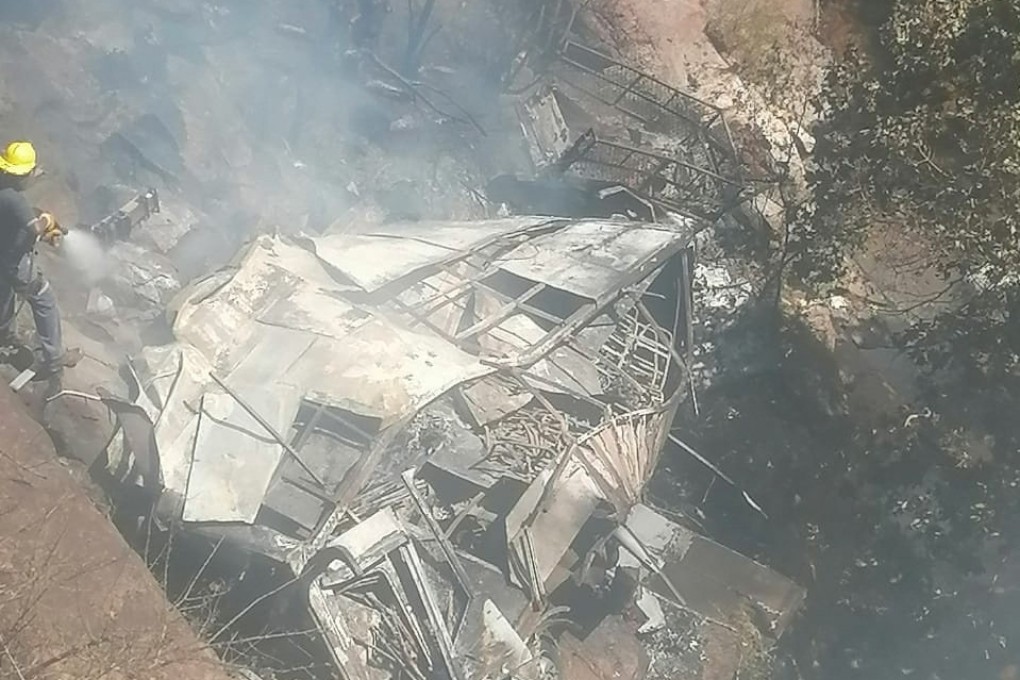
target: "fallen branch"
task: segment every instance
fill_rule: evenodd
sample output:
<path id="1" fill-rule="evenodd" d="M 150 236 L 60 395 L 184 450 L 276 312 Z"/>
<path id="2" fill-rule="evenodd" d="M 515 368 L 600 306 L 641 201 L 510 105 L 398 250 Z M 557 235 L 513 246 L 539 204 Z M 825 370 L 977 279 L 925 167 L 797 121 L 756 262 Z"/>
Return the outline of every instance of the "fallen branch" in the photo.
<path id="1" fill-rule="evenodd" d="M 288 587 L 300 582 L 301 576 L 295 576 L 273 589 L 256 598 L 237 614 L 226 623 L 213 635 L 209 638 L 208 643 L 212 645 L 228 630 L 236 623 L 260 604 L 270 598 L 276 595 Z"/>
<path id="2" fill-rule="evenodd" d="M 221 536 L 205 560 L 200 569 L 196 572 L 182 596 L 178 600 L 177 604 L 178 608 L 189 599 L 192 592 L 198 581 L 208 566 L 211 562 L 221 546 L 224 540 L 224 536 Z"/>
<path id="3" fill-rule="evenodd" d="M 399 83 L 417 100 L 424 104 L 435 113 L 444 118 L 472 126 L 483 136 L 488 135 L 478 122 L 448 95 L 431 86 L 429 88 L 441 95 L 456 106 L 467 118 L 461 118 L 449 114 L 441 109 L 422 93 L 420 89 L 424 84 L 410 81 L 400 73 L 380 60 L 374 53 L 369 52 L 368 56 L 374 64 Z"/>

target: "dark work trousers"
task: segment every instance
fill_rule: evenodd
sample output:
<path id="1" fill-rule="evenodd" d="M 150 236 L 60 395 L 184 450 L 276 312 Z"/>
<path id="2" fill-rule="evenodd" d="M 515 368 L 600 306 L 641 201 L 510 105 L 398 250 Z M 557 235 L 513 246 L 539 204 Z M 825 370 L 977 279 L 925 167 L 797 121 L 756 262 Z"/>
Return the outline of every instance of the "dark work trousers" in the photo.
<path id="1" fill-rule="evenodd" d="M 12 337 L 14 329 L 15 317 L 18 306 L 18 298 L 24 299 L 29 305 L 32 311 L 37 333 L 41 343 L 43 367 L 48 368 L 57 368 L 63 357 L 62 330 L 56 298 L 49 283 L 35 266 L 34 253 L 27 253 L 19 260 L 16 266 L 8 265 L 0 269 L 0 338 Z"/>

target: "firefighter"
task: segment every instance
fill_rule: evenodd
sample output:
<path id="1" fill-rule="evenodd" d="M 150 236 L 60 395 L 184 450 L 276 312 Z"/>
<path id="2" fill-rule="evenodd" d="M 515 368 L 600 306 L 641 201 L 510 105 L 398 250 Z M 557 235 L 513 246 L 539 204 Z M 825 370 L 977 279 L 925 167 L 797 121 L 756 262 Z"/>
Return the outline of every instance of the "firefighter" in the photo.
<path id="1" fill-rule="evenodd" d="M 37 154 L 32 144 L 24 141 L 9 143 L 0 156 L 0 347 L 14 347 L 18 345 L 14 327 L 20 298 L 30 306 L 41 346 L 41 360 L 35 368 L 37 381 L 59 381 L 64 367 L 74 364 L 80 352 L 66 353 L 62 341 L 61 323 L 55 295 L 49 283 L 36 266 L 35 247 L 40 240 L 56 247 L 64 233 L 52 214 L 34 211 L 22 193 L 28 181 L 36 172 Z"/>

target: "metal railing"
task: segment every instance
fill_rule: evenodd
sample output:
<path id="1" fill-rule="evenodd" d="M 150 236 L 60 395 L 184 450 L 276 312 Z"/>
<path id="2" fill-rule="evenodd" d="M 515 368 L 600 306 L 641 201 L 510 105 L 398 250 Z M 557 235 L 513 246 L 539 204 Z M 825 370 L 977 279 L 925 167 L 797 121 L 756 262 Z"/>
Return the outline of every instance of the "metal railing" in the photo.
<path id="1" fill-rule="evenodd" d="M 593 130 L 587 130 L 559 160 L 558 169 L 588 179 L 617 182 L 665 209 L 705 219 L 716 219 L 739 201 L 744 187 L 741 183 L 710 170 L 687 162 L 683 159 L 600 139 L 595 134 Z"/>
<path id="2" fill-rule="evenodd" d="M 597 138 L 591 130 L 577 140 L 558 162 L 559 169 L 587 178 L 620 182 L 632 190 L 669 209 L 713 220 L 728 210 L 741 194 L 743 183 L 733 141 L 721 109 L 594 49 L 567 39 L 551 69 L 558 81 L 640 123 L 645 130 L 668 137 L 668 148 L 637 148 Z"/>

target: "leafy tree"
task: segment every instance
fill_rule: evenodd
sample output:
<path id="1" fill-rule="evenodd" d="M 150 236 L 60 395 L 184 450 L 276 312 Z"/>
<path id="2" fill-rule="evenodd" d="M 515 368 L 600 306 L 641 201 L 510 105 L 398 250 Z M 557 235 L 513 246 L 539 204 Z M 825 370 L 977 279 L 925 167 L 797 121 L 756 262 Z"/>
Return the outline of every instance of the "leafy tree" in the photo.
<path id="1" fill-rule="evenodd" d="M 838 279 L 847 250 L 859 246 L 871 231 L 891 224 L 914 233 L 931 246 L 935 261 L 947 279 L 966 281 L 970 294 L 962 307 L 911 329 L 907 337 L 917 358 L 931 366 L 960 368 L 968 377 L 1002 375 L 1020 367 L 1020 3 L 1015 0 L 892 0 L 885 20 L 867 54 L 852 52 L 831 71 L 819 102 L 821 118 L 809 181 L 813 200 L 800 214 L 790 233 L 787 259 L 791 272 L 807 283 L 821 284 Z"/>

